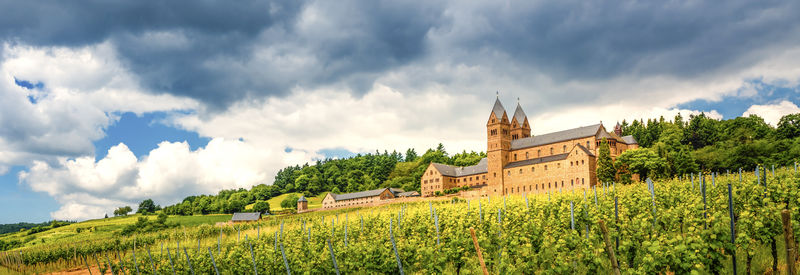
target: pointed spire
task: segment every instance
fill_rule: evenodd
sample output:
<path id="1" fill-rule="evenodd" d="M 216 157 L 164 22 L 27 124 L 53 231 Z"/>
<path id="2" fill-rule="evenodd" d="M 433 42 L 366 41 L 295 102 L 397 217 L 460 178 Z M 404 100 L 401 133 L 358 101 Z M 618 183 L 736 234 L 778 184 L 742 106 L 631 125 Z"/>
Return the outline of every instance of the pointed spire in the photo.
<path id="1" fill-rule="evenodd" d="M 492 112 L 493 112 L 498 119 L 502 120 L 503 116 L 506 112 L 506 111 L 500 101 L 498 96 L 494 104 Z"/>
<path id="2" fill-rule="evenodd" d="M 521 106 L 519 102 L 519 97 L 518 99 L 518 103 L 512 119 L 516 119 L 518 124 L 522 125 L 527 117 L 523 110 L 522 110 Z"/>

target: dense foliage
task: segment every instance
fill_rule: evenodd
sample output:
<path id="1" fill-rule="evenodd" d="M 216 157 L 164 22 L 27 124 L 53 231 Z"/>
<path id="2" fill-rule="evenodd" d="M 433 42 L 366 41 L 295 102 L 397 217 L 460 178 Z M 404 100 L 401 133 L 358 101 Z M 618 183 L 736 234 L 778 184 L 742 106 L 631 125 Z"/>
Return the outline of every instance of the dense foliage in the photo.
<path id="1" fill-rule="evenodd" d="M 668 178 L 703 171 L 725 172 L 730 169 L 741 169 L 752 170 L 759 164 L 783 166 L 790 165 L 800 157 L 800 114 L 792 114 L 784 116 L 775 128 L 767 123 L 760 117 L 756 115 L 725 120 L 717 120 L 704 115 L 690 115 L 687 121 L 680 114 L 671 121 L 667 121 L 662 117 L 658 119 L 636 120 L 630 123 L 623 121 L 621 127 L 624 135 L 632 135 L 643 148 L 624 153 L 619 157 L 624 160 L 618 164 L 618 170 L 622 169 L 618 177 L 618 181 L 625 181 L 627 172 L 638 173 L 644 178 Z"/>
<path id="2" fill-rule="evenodd" d="M 75 222 L 65 221 L 59 221 L 55 220 L 41 223 L 24 223 L 24 222 L 12 224 L 0 224 L 0 234 L 3 234 L 13 232 L 17 232 L 37 227 L 48 227 L 53 228 L 72 223 Z"/>

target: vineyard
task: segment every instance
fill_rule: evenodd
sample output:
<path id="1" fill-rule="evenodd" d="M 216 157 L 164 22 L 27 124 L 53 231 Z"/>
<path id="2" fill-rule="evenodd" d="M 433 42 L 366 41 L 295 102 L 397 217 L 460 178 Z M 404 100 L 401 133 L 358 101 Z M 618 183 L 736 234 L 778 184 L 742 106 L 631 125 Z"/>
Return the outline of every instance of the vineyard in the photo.
<path id="1" fill-rule="evenodd" d="M 796 263 L 796 254 L 787 261 L 787 247 L 798 247 L 793 238 L 786 243 L 781 213 L 786 208 L 791 216 L 789 233 L 796 236 L 800 229 L 800 179 L 794 167 L 743 172 L 735 171 L 684 176 L 678 179 L 624 185 L 606 184 L 587 190 L 466 200 L 457 198 L 446 202 L 424 202 L 318 212 L 265 219 L 260 222 L 219 227 L 210 225 L 176 228 L 137 236 L 38 246 L 0 253 L 0 262 L 7 269 L 23 273 L 43 273 L 62 270 L 87 269 L 105 274 L 263 274 L 298 273 L 302 274 L 447 273 L 482 274 L 482 270 L 476 247 L 480 248 L 485 268 L 492 274 L 551 273 L 606 274 L 614 272 L 615 266 L 624 274 L 676 273 L 724 274 L 772 271 L 786 272 L 786 262 Z M 476 246 L 470 233 L 471 227 L 475 231 Z M 602 234 L 601 223 L 607 227 L 607 235 Z M 611 261 L 612 251 L 618 264 Z"/>

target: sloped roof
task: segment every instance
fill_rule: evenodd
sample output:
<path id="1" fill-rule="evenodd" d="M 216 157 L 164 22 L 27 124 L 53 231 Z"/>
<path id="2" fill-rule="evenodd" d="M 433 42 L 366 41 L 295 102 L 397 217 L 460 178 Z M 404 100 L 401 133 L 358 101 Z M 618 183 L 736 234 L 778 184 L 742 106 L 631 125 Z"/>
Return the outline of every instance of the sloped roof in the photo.
<path id="1" fill-rule="evenodd" d="M 503 116 L 506 112 L 506 111 L 500 101 L 499 98 L 497 98 L 494 104 L 492 112 L 494 113 L 497 118 L 497 119 L 502 120 Z"/>
<path id="2" fill-rule="evenodd" d="M 631 135 L 627 135 L 629 136 L 623 136 L 622 139 L 626 144 L 638 144 L 638 143 L 635 138 Z"/>
<path id="3" fill-rule="evenodd" d="M 298 202 L 307 202 L 307 199 L 303 196 L 301 196 L 298 200 Z"/>
<path id="4" fill-rule="evenodd" d="M 540 135 L 524 138 L 513 140 L 511 142 L 511 148 L 512 150 L 548 144 L 568 140 L 582 138 L 596 135 L 602 126 L 602 124 L 596 124 L 594 125 L 586 126 Z M 604 136 L 611 137 L 606 132 Z"/>
<path id="5" fill-rule="evenodd" d="M 460 167 L 443 164 L 436 163 L 432 163 L 437 170 L 444 176 L 457 177 L 477 174 L 486 173 L 488 170 L 488 162 L 487 158 L 482 158 L 478 164 L 472 166 Z"/>
<path id="6" fill-rule="evenodd" d="M 524 122 L 526 118 L 526 115 L 522 109 L 519 103 L 518 103 L 512 120 L 515 118 L 520 125 L 520 126 L 523 125 Z"/>
<path id="7" fill-rule="evenodd" d="M 256 221 L 260 219 L 261 213 L 255 212 L 244 212 L 240 213 L 234 213 L 231 219 L 231 221 Z"/>
<path id="8" fill-rule="evenodd" d="M 395 195 L 397 195 L 397 194 L 405 192 L 403 189 L 397 188 L 389 188 L 390 192 L 391 192 Z"/>
<path id="9" fill-rule="evenodd" d="M 580 144 L 577 144 L 576 147 L 584 152 L 588 155 L 591 156 L 595 156 L 595 155 L 592 151 Z"/>
<path id="10" fill-rule="evenodd" d="M 508 163 L 504 168 L 511 168 L 530 165 L 535 164 L 550 162 L 560 160 L 566 159 L 570 153 L 564 153 L 560 154 L 542 157 L 525 160 Z"/>
<path id="11" fill-rule="evenodd" d="M 416 191 L 409 191 L 407 192 L 402 192 L 397 194 L 397 196 L 401 197 L 405 197 L 420 196 L 420 193 Z"/>
<path id="12" fill-rule="evenodd" d="M 333 198 L 336 201 L 353 199 L 371 197 L 380 195 L 381 193 L 390 188 L 379 188 L 379 189 L 357 192 L 342 194 L 338 194 L 330 193 Z M 401 189 L 396 189 L 394 190 L 398 190 L 402 191 Z M 390 192 L 395 193 L 390 190 Z"/>

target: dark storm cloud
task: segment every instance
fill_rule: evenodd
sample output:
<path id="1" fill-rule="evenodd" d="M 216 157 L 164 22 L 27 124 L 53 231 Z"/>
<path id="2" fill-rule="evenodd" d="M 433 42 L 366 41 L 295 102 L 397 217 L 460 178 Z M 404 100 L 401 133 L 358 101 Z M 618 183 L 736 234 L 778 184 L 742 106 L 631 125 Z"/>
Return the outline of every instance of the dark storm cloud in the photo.
<path id="1" fill-rule="evenodd" d="M 6 42 L 36 45 L 80 46 L 108 42 L 113 45 L 126 66 L 154 93 L 168 93 L 196 98 L 215 108 L 223 108 L 236 101 L 284 94 L 294 87 L 312 88 L 328 85 L 342 85 L 357 93 L 368 90 L 376 78 L 393 69 L 409 65 L 418 65 L 422 71 L 441 60 L 447 63 L 530 70 L 549 76 L 558 81 L 603 79 L 621 75 L 693 77 L 700 74 L 724 71 L 733 63 L 743 68 L 768 54 L 798 43 L 798 1 L 761 1 L 723 2 L 680 1 L 660 2 L 636 1 L 462 2 L 421 1 L 417 3 L 369 1 L 272 2 L 244 1 L 214 3 L 206 1 L 60 1 L 52 2 L 6 1 L 0 4 L 0 35 Z M 491 58 L 492 53 L 503 53 L 515 63 L 506 66 Z M 421 78 L 440 77 L 420 71 Z M 528 74 L 498 70 L 499 74 Z"/>

